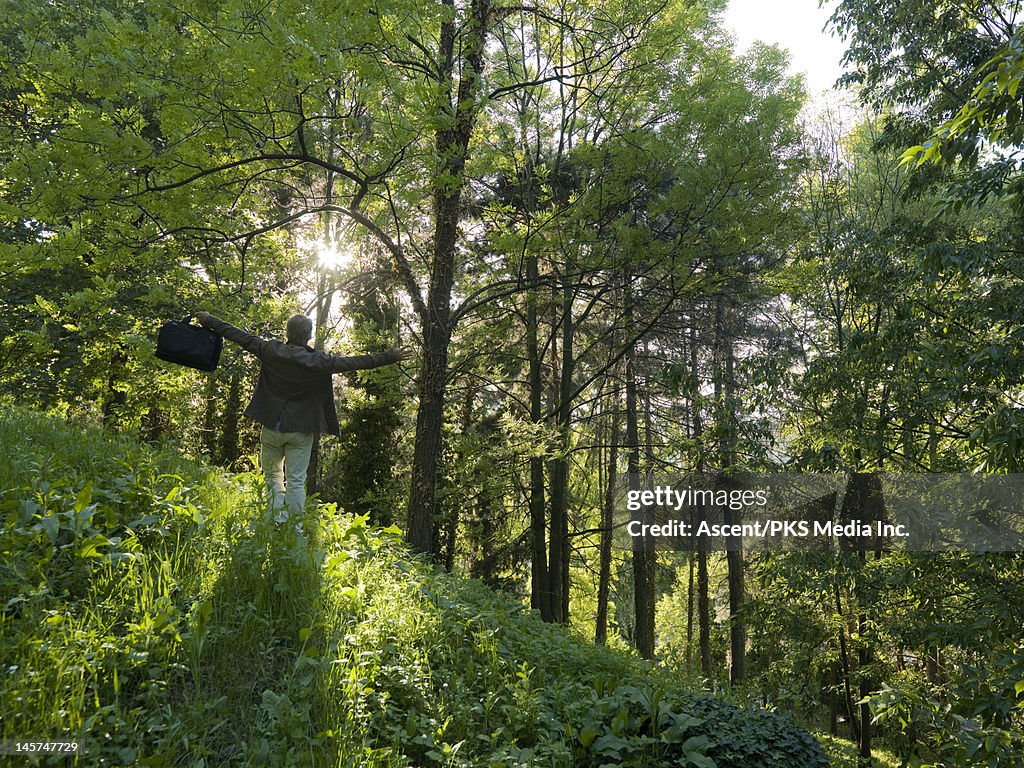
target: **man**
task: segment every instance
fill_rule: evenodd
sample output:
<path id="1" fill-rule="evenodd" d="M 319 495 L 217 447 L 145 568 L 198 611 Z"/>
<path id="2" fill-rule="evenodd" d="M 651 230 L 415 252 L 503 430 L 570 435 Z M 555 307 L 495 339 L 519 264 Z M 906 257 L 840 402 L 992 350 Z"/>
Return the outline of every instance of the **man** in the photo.
<path id="1" fill-rule="evenodd" d="M 309 347 L 313 326 L 309 317 L 294 314 L 286 324 L 286 342 L 255 336 L 201 310 L 194 315 L 199 323 L 257 356 L 261 362 L 258 379 L 252 399 L 244 413 L 248 417 L 261 424 L 261 463 L 277 522 L 285 522 L 304 508 L 306 475 L 313 444 L 317 433 L 340 434 L 332 382 L 333 373 L 372 368 L 407 360 L 410 355 L 406 349 L 394 347 L 384 353 L 345 357 L 332 355 Z"/>

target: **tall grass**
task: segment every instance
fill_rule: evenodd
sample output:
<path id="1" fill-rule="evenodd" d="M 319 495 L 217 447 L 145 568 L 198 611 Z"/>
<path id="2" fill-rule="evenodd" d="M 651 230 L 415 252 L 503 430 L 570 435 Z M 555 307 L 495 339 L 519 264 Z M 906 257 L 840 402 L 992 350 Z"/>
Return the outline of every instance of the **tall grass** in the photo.
<path id="1" fill-rule="evenodd" d="M 363 518 L 342 515 L 332 506 L 308 506 L 302 536 L 292 526 L 277 527 L 266 514 L 258 477 L 227 475 L 176 456 L 22 410 L 0 410 L 0 737 L 6 739 L 72 739 L 81 743 L 80 765 L 213 766 L 528 766 L 671 765 L 711 768 L 828 765 L 812 738 L 782 718 L 688 695 L 663 673 L 634 659 L 578 641 L 480 584 L 441 572 L 406 552 L 395 529 L 371 530 Z"/>
<path id="2" fill-rule="evenodd" d="M 58 420 L 19 410 L 0 410 L 0 604 L 0 656 L 0 704 L 3 739 L 75 739 L 82 745 L 82 764 L 118 765 L 135 763 L 147 754 L 156 752 L 174 721 L 174 709 L 187 697 L 195 666 L 188 664 L 190 639 L 188 613 L 203 589 L 205 548 L 216 525 L 244 508 L 245 488 L 239 483 L 166 452 L 148 450 L 93 428 L 70 428 Z"/>

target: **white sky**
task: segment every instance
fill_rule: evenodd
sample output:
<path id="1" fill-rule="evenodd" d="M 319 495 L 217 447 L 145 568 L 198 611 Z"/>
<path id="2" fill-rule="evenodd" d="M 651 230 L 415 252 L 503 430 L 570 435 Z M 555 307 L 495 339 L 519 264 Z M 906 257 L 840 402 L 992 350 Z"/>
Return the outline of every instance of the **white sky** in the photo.
<path id="1" fill-rule="evenodd" d="M 791 71 L 805 73 L 806 86 L 812 98 L 831 87 L 842 71 L 839 61 L 845 49 L 841 40 L 823 29 L 837 0 L 828 0 L 823 8 L 818 8 L 818 0 L 731 0 L 723 16 L 723 26 L 735 33 L 738 52 L 743 53 L 754 40 L 777 44 L 790 51 Z"/>

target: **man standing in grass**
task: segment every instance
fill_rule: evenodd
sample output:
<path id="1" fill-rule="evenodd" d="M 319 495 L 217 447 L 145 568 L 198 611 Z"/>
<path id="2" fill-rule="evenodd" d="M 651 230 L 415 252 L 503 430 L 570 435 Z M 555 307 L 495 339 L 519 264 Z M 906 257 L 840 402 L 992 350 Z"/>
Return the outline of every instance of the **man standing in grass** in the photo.
<path id="1" fill-rule="evenodd" d="M 302 511 L 306 496 L 306 476 L 313 444 L 318 433 L 340 434 L 331 378 L 336 373 L 377 367 L 409 359 L 410 354 L 405 348 L 394 347 L 383 353 L 343 357 L 312 349 L 308 344 L 312 336 L 313 322 L 305 315 L 293 315 L 286 324 L 286 343 L 253 335 L 201 310 L 194 315 L 199 323 L 257 356 L 261 362 L 258 379 L 252 399 L 243 414 L 261 424 L 261 463 L 277 522 L 285 522 Z"/>

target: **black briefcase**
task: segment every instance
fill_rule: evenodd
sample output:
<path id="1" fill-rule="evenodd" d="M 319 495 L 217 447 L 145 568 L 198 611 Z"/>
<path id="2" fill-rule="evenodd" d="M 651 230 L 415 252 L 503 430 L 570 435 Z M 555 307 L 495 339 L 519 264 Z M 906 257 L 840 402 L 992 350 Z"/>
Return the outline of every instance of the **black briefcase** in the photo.
<path id="1" fill-rule="evenodd" d="M 167 321 L 160 329 L 157 340 L 156 355 L 159 359 L 204 371 L 212 371 L 216 369 L 222 349 L 223 341 L 219 335 L 201 326 L 191 324 L 189 315 L 181 321 Z"/>

